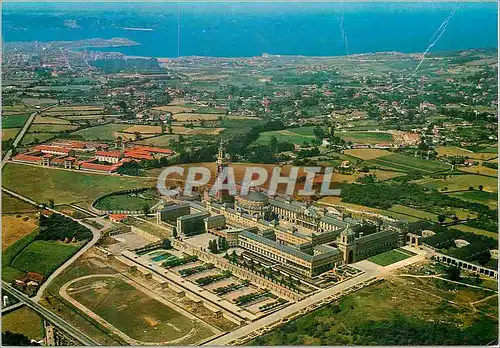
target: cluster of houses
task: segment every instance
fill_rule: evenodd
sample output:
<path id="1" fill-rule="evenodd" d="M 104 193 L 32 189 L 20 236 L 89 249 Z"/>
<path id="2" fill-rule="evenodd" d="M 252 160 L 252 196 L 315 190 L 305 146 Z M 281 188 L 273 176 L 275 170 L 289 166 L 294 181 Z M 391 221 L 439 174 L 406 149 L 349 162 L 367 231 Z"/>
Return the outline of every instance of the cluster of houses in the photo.
<path id="1" fill-rule="evenodd" d="M 34 147 L 27 152 L 17 155 L 12 158 L 12 162 L 17 162 L 33 164 L 50 167 L 57 167 L 107 173 L 115 173 L 124 163 L 132 161 L 151 160 L 166 156 L 170 156 L 174 154 L 173 150 L 148 146 L 131 145 L 126 147 L 111 149 L 108 144 L 67 140 L 55 141 L 49 144 L 39 145 Z"/>

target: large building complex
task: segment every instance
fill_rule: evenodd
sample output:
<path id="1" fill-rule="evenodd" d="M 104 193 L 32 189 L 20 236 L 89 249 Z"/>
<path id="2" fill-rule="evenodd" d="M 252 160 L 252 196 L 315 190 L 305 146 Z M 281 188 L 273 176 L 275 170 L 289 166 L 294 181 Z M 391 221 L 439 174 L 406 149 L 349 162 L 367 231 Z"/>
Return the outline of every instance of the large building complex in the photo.
<path id="1" fill-rule="evenodd" d="M 352 218 L 335 209 L 324 209 L 288 198 L 270 197 L 261 192 L 254 191 L 233 198 L 226 192 L 211 197 L 205 193 L 203 202 L 193 202 L 169 205 L 158 210 L 156 222 L 176 228 L 178 235 L 186 237 L 202 233 L 210 233 L 226 239 L 231 247 L 238 247 L 250 255 L 269 260 L 297 273 L 312 277 L 341 265 L 358 261 L 399 246 L 405 230 L 395 225 L 375 223 Z M 222 145 L 219 151 L 217 166 L 218 170 L 227 164 Z"/>

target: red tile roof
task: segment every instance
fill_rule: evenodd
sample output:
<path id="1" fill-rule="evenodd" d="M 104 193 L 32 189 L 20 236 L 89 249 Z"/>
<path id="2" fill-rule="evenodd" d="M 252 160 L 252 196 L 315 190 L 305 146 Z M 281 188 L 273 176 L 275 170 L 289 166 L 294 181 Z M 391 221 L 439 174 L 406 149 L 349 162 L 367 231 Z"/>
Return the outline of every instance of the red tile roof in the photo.
<path id="1" fill-rule="evenodd" d="M 39 146 L 35 146 L 35 149 L 39 151 L 49 151 L 62 153 L 69 154 L 69 152 L 72 150 L 66 148 L 53 146 L 41 145 L 37 145 Z"/>
<path id="2" fill-rule="evenodd" d="M 98 171 L 109 172 L 113 169 L 113 166 L 109 165 L 105 165 L 85 162 L 81 164 L 81 168 L 84 169 L 94 170 Z"/>
<path id="3" fill-rule="evenodd" d="M 95 155 L 96 154 L 98 156 L 115 157 L 121 157 L 122 155 L 122 153 L 118 151 L 96 151 Z"/>
<path id="4" fill-rule="evenodd" d="M 169 149 L 160 148 L 156 147 L 144 146 L 136 146 L 135 148 L 134 146 L 134 151 L 143 151 L 153 153 L 172 154 L 173 154 L 173 151 Z"/>
<path id="5" fill-rule="evenodd" d="M 129 216 L 125 214 L 109 214 L 109 218 L 114 220 L 117 221 L 121 221 L 127 218 Z"/>
<path id="6" fill-rule="evenodd" d="M 39 162 L 41 157 L 37 156 L 30 155 L 24 154 L 19 154 L 15 156 L 14 155 L 13 160 L 21 161 L 38 162 Z"/>

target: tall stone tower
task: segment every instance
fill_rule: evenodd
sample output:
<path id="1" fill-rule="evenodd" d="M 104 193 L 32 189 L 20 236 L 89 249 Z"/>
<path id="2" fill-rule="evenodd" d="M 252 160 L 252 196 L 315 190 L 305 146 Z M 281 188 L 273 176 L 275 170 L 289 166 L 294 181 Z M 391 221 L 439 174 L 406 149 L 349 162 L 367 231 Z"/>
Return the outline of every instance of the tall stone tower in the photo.
<path id="1" fill-rule="evenodd" d="M 351 228 L 349 224 L 341 233 L 339 237 L 338 248 L 342 252 L 344 264 L 348 264 L 356 261 L 355 258 L 356 249 L 355 232 Z"/>
<path id="2" fill-rule="evenodd" d="M 221 139 L 219 146 L 216 164 L 217 170 L 217 175 L 215 184 L 217 189 L 215 196 L 216 201 L 220 203 L 230 203 L 234 202 L 234 197 L 231 196 L 229 190 L 225 189 L 220 189 L 222 186 L 222 184 L 227 184 L 227 178 L 223 179 L 221 176 L 223 171 L 228 167 L 229 163 L 229 154 L 227 154 L 225 150 L 224 141 Z"/>

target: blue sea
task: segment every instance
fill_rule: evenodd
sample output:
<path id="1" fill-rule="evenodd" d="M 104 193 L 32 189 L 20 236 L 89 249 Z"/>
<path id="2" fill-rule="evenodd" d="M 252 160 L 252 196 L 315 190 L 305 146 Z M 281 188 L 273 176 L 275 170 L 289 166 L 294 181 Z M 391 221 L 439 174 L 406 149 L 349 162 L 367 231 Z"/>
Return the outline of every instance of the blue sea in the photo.
<path id="1" fill-rule="evenodd" d="M 65 3 L 46 2 L 42 3 L 3 3 L 2 33 L 4 42 L 71 40 L 122 37 L 137 41 L 140 46 L 113 48 L 107 50 L 118 51 L 128 55 L 163 57 L 192 56 L 239 57 L 259 56 L 265 53 L 286 55 L 331 56 L 388 51 L 411 52 L 422 52 L 439 37 L 429 52 L 497 47 L 497 3 L 450 3 L 422 2 L 408 3 L 382 2 L 344 3 L 117 3 Z"/>

